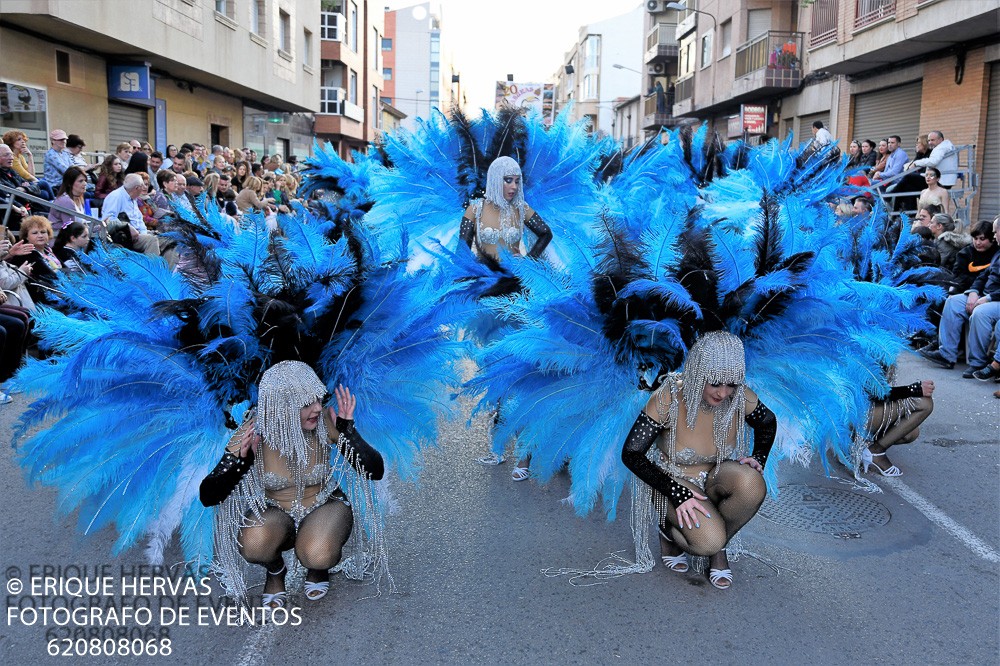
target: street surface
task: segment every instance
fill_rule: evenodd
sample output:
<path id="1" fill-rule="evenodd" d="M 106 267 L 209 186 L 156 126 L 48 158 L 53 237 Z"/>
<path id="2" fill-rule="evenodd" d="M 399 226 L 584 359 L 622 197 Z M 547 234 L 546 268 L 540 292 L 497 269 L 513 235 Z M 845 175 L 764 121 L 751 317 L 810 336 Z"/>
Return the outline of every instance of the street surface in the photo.
<path id="1" fill-rule="evenodd" d="M 335 577 L 330 594 L 318 604 L 293 595 L 293 605 L 301 605 L 299 625 L 228 626 L 213 619 L 168 628 L 171 655 L 90 657 L 84 663 L 159 663 L 508 664 L 712 663 L 717 664 L 1000 664 L 1000 583 L 1000 402 L 991 395 L 1000 385 L 960 379 L 961 368 L 946 372 L 907 354 L 901 361 L 897 384 L 928 378 L 937 382 L 935 409 L 916 443 L 890 451 L 905 475 L 896 480 L 870 476 L 885 492 L 873 495 L 826 477 L 817 461 L 810 470 L 786 465 L 779 472 L 780 484 L 790 490 L 765 508 L 742 532 L 745 546 L 761 559 L 746 556 L 733 563 L 735 584 L 725 593 L 710 587 L 703 575 L 677 575 L 658 565 L 650 574 L 626 576 L 590 586 L 573 586 L 567 577 L 547 577 L 542 570 L 557 568 L 589 569 L 613 552 L 633 556 L 626 496 L 615 523 L 597 513 L 582 519 L 559 500 L 567 495 L 568 478 L 562 474 L 546 485 L 510 482 L 511 462 L 493 468 L 474 461 L 487 450 L 487 423 L 481 419 L 468 431 L 459 418 L 436 450 L 429 452 L 419 486 L 396 483 L 393 489 L 402 510 L 389 520 L 391 568 L 399 593 L 364 599 L 373 589 Z M 27 579 L 34 565 L 108 567 L 116 574 L 143 563 L 141 548 L 112 558 L 110 530 L 82 539 L 70 519 L 53 520 L 56 495 L 51 489 L 27 489 L 8 446 L 2 449 L 0 475 L 5 490 L 0 517 L 5 527 L 0 550 L 7 607 L 22 605 L 27 594 L 9 595 L 11 577 Z M 0 664 L 33 663 L 47 658 L 46 633 L 54 624 L 27 626 L 7 609 L 0 633 Z M 16 395 L 14 403 L 0 408 L 0 432 L 8 433 L 27 401 Z M 173 596 L 192 611 L 214 599 L 189 592 Z M 830 473 L 847 480 L 849 471 L 834 465 Z M 168 550 L 167 561 L 180 559 L 176 543 Z M 289 585 L 300 593 L 299 579 Z"/>

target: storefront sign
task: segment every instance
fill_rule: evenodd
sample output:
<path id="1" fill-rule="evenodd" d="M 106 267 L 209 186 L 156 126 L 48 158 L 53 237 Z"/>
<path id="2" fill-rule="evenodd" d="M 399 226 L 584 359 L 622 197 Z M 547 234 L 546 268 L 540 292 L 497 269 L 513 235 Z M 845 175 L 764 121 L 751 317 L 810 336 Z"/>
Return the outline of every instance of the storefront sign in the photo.
<path id="1" fill-rule="evenodd" d="M 118 100 L 148 106 L 155 105 L 153 86 L 148 64 L 132 65 L 108 65 L 108 97 L 112 100 Z"/>
<path id="2" fill-rule="evenodd" d="M 765 134 L 767 127 L 767 107 L 763 105 L 741 105 L 741 115 L 743 132 L 747 134 Z"/>

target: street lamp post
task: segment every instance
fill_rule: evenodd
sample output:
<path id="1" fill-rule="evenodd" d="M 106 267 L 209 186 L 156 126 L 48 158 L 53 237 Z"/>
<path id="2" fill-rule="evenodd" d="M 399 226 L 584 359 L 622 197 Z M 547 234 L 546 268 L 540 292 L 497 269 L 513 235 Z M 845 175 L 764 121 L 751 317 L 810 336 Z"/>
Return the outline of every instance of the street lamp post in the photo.
<path id="1" fill-rule="evenodd" d="M 415 117 L 420 117 L 419 104 L 419 95 L 425 91 L 421 88 L 415 89 L 415 114 L 414 112 Z"/>
<path id="2" fill-rule="evenodd" d="M 715 16 L 709 12 L 687 7 L 683 0 L 675 2 L 667 2 L 664 8 L 680 11 L 690 11 L 696 13 L 704 14 L 710 17 L 713 22 L 713 36 L 711 44 L 711 52 L 710 56 L 713 67 L 711 72 L 712 80 L 712 107 L 715 103 L 716 76 L 715 59 L 715 38 L 718 34 L 718 24 Z"/>

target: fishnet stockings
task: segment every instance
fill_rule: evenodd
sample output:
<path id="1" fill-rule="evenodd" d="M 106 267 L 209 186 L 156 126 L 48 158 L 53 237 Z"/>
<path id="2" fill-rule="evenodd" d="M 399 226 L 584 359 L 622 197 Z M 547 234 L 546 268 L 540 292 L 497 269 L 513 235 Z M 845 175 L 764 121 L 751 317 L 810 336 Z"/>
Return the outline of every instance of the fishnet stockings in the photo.
<path id="1" fill-rule="evenodd" d="M 690 528 L 680 527 L 674 508 L 664 496 L 654 491 L 653 500 L 660 517 L 660 526 L 682 550 L 692 555 L 711 556 L 723 550 L 728 542 L 756 513 L 764 500 L 766 488 L 762 475 L 748 465 L 742 465 L 735 461 L 724 461 L 719 467 L 718 473 L 709 473 L 704 494 L 709 498 L 701 503 L 712 517 L 707 517 L 699 513 L 700 527 Z M 681 479 L 683 484 L 696 492 L 700 492 L 698 488 Z"/>
<path id="2" fill-rule="evenodd" d="M 910 443 L 916 440 L 919 434 L 919 427 L 930 415 L 933 410 L 933 403 L 930 398 L 922 397 L 888 402 L 875 402 L 869 414 L 867 429 L 874 442 L 870 448 L 875 453 L 883 453 L 895 444 Z"/>

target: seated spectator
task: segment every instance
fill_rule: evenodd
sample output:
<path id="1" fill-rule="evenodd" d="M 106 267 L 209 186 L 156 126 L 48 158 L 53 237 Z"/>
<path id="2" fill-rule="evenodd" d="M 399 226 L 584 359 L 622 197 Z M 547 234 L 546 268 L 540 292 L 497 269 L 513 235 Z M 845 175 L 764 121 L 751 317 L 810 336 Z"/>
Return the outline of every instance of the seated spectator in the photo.
<path id="1" fill-rule="evenodd" d="M 0 239 L 0 291 L 6 292 L 9 298 L 8 305 L 17 305 L 31 312 L 35 311 L 35 305 L 27 289 L 30 271 L 30 267 L 23 266 L 19 267 L 14 264 L 18 257 L 26 255 L 32 251 L 31 245 L 23 241 L 13 242 L 13 236 L 8 232 L 7 236 Z"/>
<path id="2" fill-rule="evenodd" d="M 35 196 L 39 196 L 47 200 L 53 200 L 53 191 L 47 182 L 38 179 L 35 175 L 35 166 L 32 154 L 28 145 L 28 137 L 24 132 L 17 130 L 12 130 L 3 134 L 2 142 L 11 148 L 14 159 L 12 167 L 15 171 L 27 184 L 27 191 Z"/>
<path id="3" fill-rule="evenodd" d="M 214 157 L 210 168 L 206 169 L 205 174 L 212 173 L 218 175 L 222 175 L 227 164 L 223 156 L 221 154 Z"/>
<path id="4" fill-rule="evenodd" d="M 812 123 L 812 130 L 814 141 L 818 147 L 824 147 L 833 142 L 833 138 L 830 132 L 824 126 L 824 122 L 817 120 Z"/>
<path id="5" fill-rule="evenodd" d="M 950 140 L 945 139 L 942 132 L 936 130 L 928 133 L 928 143 L 931 147 L 931 152 L 928 157 L 914 161 L 913 166 L 918 168 L 935 167 L 939 170 L 939 185 L 946 189 L 951 189 L 957 181 L 959 169 L 957 150 Z"/>
<path id="6" fill-rule="evenodd" d="M 147 188 L 138 174 L 129 174 L 125 179 L 123 185 L 109 194 L 102 209 L 102 217 L 108 224 L 109 236 L 116 243 L 150 256 L 159 256 L 160 252 L 157 236 L 149 234 L 136 200 L 144 194 Z M 128 220 L 127 229 L 119 224 L 124 221 L 121 216 Z M 123 235 L 116 237 L 115 229 L 120 229 Z"/>
<path id="7" fill-rule="evenodd" d="M 149 156 L 153 151 L 151 144 L 145 141 L 142 141 L 139 150 Z"/>
<path id="8" fill-rule="evenodd" d="M 849 170 L 859 168 L 862 166 L 862 158 L 861 145 L 859 141 L 855 139 L 850 142 L 848 152 L 849 157 L 847 167 Z"/>
<path id="9" fill-rule="evenodd" d="M 62 265 L 63 272 L 70 275 L 88 272 L 85 262 L 81 259 L 81 255 L 86 252 L 90 242 L 90 233 L 88 225 L 74 221 L 65 226 L 59 231 L 52 250 Z"/>
<path id="10" fill-rule="evenodd" d="M 929 227 L 931 223 L 933 216 L 943 212 L 940 206 L 929 203 L 925 203 L 918 206 L 917 212 L 911 227 L 911 233 L 917 227 Z"/>
<path id="11" fill-rule="evenodd" d="M 926 158 L 930 154 L 931 149 L 926 135 L 918 135 L 915 144 L 915 149 L 914 160 Z M 913 162 L 909 162 L 905 168 L 908 169 L 913 168 Z"/>
<path id="12" fill-rule="evenodd" d="M 955 224 L 953 218 L 945 213 L 938 213 L 932 217 L 931 222 L 928 226 L 932 234 L 940 256 L 940 265 L 945 268 L 950 269 L 953 265 L 958 252 L 962 249 L 970 245 L 972 241 L 970 235 L 955 232 Z"/>
<path id="13" fill-rule="evenodd" d="M 252 176 L 247 182 L 246 186 L 238 194 L 236 200 L 236 204 L 240 213 L 253 212 L 258 212 L 264 209 L 265 202 L 261 200 L 258 193 L 263 188 L 263 183 L 261 179 Z"/>
<path id="14" fill-rule="evenodd" d="M 954 259 L 951 270 L 955 281 L 949 290 L 949 294 L 961 294 L 970 288 L 975 280 L 989 265 L 998 250 L 997 240 L 994 236 L 991 222 L 983 220 L 977 223 L 973 228 L 971 234 L 972 243 L 959 250 Z"/>
<path id="15" fill-rule="evenodd" d="M 918 225 L 915 224 L 910 230 L 911 233 L 920 237 L 922 242 L 919 253 L 920 263 L 923 266 L 940 266 L 940 256 L 934 241 L 934 237 L 928 226 Z"/>
<path id="16" fill-rule="evenodd" d="M 169 170 L 161 170 L 156 176 L 158 187 L 152 196 L 152 202 L 154 209 L 154 216 L 158 223 L 163 220 L 174 216 L 174 212 L 170 202 L 170 197 L 176 195 L 178 190 L 176 180 L 178 175 Z"/>
<path id="17" fill-rule="evenodd" d="M 918 203 L 927 203 L 934 204 L 941 207 L 943 211 L 947 212 L 950 208 L 950 195 L 948 190 L 939 185 L 940 171 L 935 167 L 926 167 L 924 174 L 924 178 L 927 188 L 921 191 Z"/>
<path id="18" fill-rule="evenodd" d="M 854 199 L 852 210 L 852 214 L 856 216 L 865 215 L 869 215 L 872 210 L 872 203 L 866 196 L 859 196 Z"/>
<path id="19" fill-rule="evenodd" d="M 147 172 L 150 178 L 152 187 L 157 191 L 161 188 L 157 176 L 163 165 L 163 154 L 157 151 L 153 151 L 148 155 Z"/>
<path id="20" fill-rule="evenodd" d="M 99 201 L 103 201 L 111 192 L 121 187 L 125 178 L 123 162 L 117 154 L 109 154 L 105 158 L 98 172 L 98 180 L 95 189 L 94 198 Z"/>
<path id="21" fill-rule="evenodd" d="M 14 189 L 27 193 L 26 182 L 13 170 L 13 154 L 9 146 L 0 142 L 0 183 Z M 22 219 L 28 216 L 30 211 L 30 206 L 22 200 L 18 201 L 15 196 L 7 223 L 8 228 L 15 232 L 19 230 Z M 0 203 L 6 203 L 12 195 L 0 190 Z"/>
<path id="22" fill-rule="evenodd" d="M 91 215 L 90 202 L 85 199 L 87 180 L 85 173 L 79 168 L 74 166 L 67 169 L 56 198 L 53 203 L 64 208 L 73 209 L 84 215 Z M 78 220 L 74 215 L 51 209 L 48 218 L 52 225 L 53 230 L 57 235 L 64 226 Z"/>
<path id="23" fill-rule="evenodd" d="M 887 159 L 884 168 L 876 171 L 873 175 L 873 180 L 886 180 L 894 177 L 902 173 L 903 168 L 907 161 L 907 155 L 905 151 L 901 146 L 901 138 L 897 135 L 892 135 L 887 140 Z"/>
<path id="24" fill-rule="evenodd" d="M 870 169 L 875 166 L 879 156 L 876 147 L 876 143 L 870 139 L 866 139 L 861 142 L 861 157 L 860 161 L 862 166 L 866 166 Z"/>
<path id="25" fill-rule="evenodd" d="M 72 166 L 75 166 L 88 173 L 100 167 L 101 163 L 88 164 L 86 160 L 82 155 L 83 149 L 86 145 L 83 139 L 77 135 L 73 134 L 69 134 L 66 144 L 66 148 L 72 156 Z"/>
<path id="26" fill-rule="evenodd" d="M 171 164 L 169 165 L 169 169 L 176 174 L 184 174 L 188 169 L 188 162 L 184 155 L 179 154 L 171 158 Z"/>
<path id="27" fill-rule="evenodd" d="M 114 155 L 122 162 L 123 168 L 127 166 L 133 153 L 133 147 L 128 142 L 124 142 L 117 145 Z"/>
<path id="28" fill-rule="evenodd" d="M 0 383 L 6 384 L 19 368 L 25 355 L 25 345 L 29 325 L 29 321 L 26 310 L 8 303 L 8 295 L 6 291 L 0 290 Z M 0 405 L 12 403 L 12 399 L 9 394 L 9 389 L 4 385 L 0 390 Z"/>
<path id="29" fill-rule="evenodd" d="M 141 171 L 137 173 L 143 181 L 144 188 L 143 193 L 136 201 L 144 221 L 148 230 L 156 230 L 158 226 L 158 220 L 155 216 L 156 209 L 154 199 L 155 192 L 151 185 L 147 171 Z"/>
<path id="30" fill-rule="evenodd" d="M 874 179 L 876 173 L 883 171 L 886 167 L 889 156 L 888 145 L 888 139 L 881 139 L 876 149 L 876 161 L 869 173 L 870 178 Z"/>
<path id="31" fill-rule="evenodd" d="M 1000 266 L 1000 253 L 996 253 L 987 269 L 983 270 L 964 294 L 952 295 L 946 300 L 939 328 L 939 348 L 935 351 L 920 351 L 921 356 L 946 369 L 954 368 L 957 361 L 960 338 L 965 322 L 969 323 L 969 332 L 966 340 L 967 368 L 962 378 L 973 378 L 978 370 L 984 370 L 980 378 L 991 379 L 993 363 L 986 355 L 992 335 L 1000 334 Z M 993 221 L 993 237 L 1000 243 L 1000 217 Z"/>
<path id="32" fill-rule="evenodd" d="M 56 300 L 53 295 L 61 265 L 58 259 L 52 252 L 49 245 L 53 237 L 51 225 L 46 217 L 38 215 L 32 215 L 22 220 L 21 237 L 30 249 L 29 253 L 9 258 L 11 264 L 20 267 L 30 278 L 26 288 L 35 303 L 50 303 Z"/>
<path id="33" fill-rule="evenodd" d="M 148 164 L 149 156 L 145 153 L 141 151 L 137 151 L 132 154 L 132 156 L 124 170 L 124 174 L 127 175 L 130 173 L 145 173 L 148 177 Z"/>
<path id="34" fill-rule="evenodd" d="M 51 147 L 46 153 L 44 160 L 44 167 L 43 180 L 48 183 L 52 191 L 56 191 L 61 184 L 65 170 L 73 165 L 73 156 L 66 148 L 68 136 L 62 129 L 56 129 L 51 131 L 49 136 Z"/>

